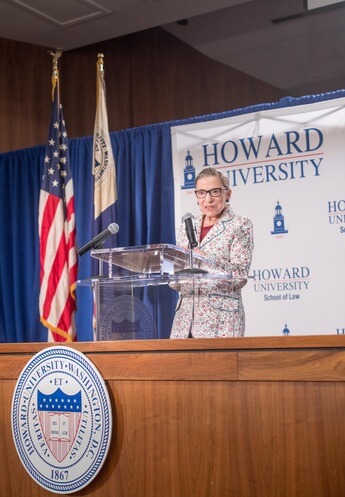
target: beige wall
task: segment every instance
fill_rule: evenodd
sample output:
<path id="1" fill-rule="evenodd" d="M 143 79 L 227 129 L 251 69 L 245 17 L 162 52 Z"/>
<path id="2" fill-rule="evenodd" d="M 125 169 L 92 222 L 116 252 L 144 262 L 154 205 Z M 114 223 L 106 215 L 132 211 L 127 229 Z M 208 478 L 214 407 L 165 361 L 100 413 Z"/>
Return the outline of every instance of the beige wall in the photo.
<path id="1" fill-rule="evenodd" d="M 68 134 L 70 138 L 92 135 L 95 113 L 95 85 L 97 53 L 102 52 L 105 57 L 105 76 L 107 88 L 107 101 L 110 132 L 148 124 L 157 123 L 235 109 L 240 107 L 279 100 L 284 95 L 283 91 L 273 87 L 206 57 L 160 28 L 156 28 L 81 48 L 64 52 L 59 62 L 61 96 Z M 4 152 L 44 144 L 47 138 L 50 115 L 51 93 L 51 58 L 47 48 L 0 39 L 0 58 L 2 66 L 0 76 L 0 152 Z"/>

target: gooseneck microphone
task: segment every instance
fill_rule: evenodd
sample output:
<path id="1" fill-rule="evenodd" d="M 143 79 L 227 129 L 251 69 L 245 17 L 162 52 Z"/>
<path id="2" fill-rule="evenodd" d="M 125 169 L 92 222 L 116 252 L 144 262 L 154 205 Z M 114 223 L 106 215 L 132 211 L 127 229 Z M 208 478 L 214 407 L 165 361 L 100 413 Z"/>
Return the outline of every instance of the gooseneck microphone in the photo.
<path id="1" fill-rule="evenodd" d="M 189 242 L 189 246 L 190 248 L 194 248 L 198 246 L 198 243 L 196 237 L 196 230 L 193 216 L 190 214 L 186 214 L 184 217 L 185 228 L 187 236 Z"/>
<path id="2" fill-rule="evenodd" d="M 97 235 L 78 250 L 78 252 L 79 256 L 84 255 L 83 254 L 92 249 L 96 249 L 100 247 L 110 235 L 115 234 L 119 231 L 119 225 L 115 223 L 111 223 L 108 227 Z"/>

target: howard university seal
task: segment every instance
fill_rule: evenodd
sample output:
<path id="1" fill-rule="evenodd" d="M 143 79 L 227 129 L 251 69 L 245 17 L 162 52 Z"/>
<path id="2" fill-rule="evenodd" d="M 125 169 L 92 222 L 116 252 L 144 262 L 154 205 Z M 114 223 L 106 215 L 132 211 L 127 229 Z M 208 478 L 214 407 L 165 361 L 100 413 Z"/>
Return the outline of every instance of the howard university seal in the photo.
<path id="1" fill-rule="evenodd" d="M 115 298 L 105 306 L 101 313 L 98 326 L 97 335 L 97 340 L 138 339 L 148 339 L 155 338 L 156 334 L 155 322 L 149 310 L 140 299 L 132 295 L 122 295 Z"/>
<path id="2" fill-rule="evenodd" d="M 81 353 L 67 347 L 47 347 L 37 354 L 28 362 L 18 379 L 12 401 L 12 433 L 18 454 L 26 470 L 37 483 L 49 491 L 59 493 L 71 493 L 82 489 L 93 480 L 103 465 L 109 449 L 112 427 L 111 405 L 105 384 L 98 371 L 89 359 Z"/>

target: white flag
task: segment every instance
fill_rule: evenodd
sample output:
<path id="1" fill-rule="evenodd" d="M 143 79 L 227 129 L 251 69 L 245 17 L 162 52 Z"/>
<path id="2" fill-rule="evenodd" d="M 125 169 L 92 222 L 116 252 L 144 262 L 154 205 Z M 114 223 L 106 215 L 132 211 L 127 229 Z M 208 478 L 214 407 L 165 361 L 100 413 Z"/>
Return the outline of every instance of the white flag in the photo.
<path id="1" fill-rule="evenodd" d="M 106 91 L 104 78 L 103 59 L 103 55 L 99 54 L 97 65 L 97 92 L 96 113 L 93 142 L 93 164 L 94 186 L 94 221 L 111 205 L 116 202 L 117 198 L 116 178 L 115 163 L 109 134 L 107 108 L 106 107 Z"/>

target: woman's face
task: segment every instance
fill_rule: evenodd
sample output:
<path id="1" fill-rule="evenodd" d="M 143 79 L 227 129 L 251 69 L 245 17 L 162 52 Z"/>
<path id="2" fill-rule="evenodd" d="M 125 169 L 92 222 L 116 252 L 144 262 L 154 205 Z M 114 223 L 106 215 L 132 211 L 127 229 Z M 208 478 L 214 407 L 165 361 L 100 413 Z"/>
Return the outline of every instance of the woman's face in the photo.
<path id="1" fill-rule="evenodd" d="M 214 176 L 210 176 L 208 177 L 203 177 L 199 179 L 196 184 L 196 190 L 206 190 L 208 191 L 217 188 L 222 188 L 221 193 L 219 197 L 212 197 L 208 192 L 205 198 L 198 198 L 197 200 L 202 213 L 209 218 L 220 217 L 220 216 L 226 205 L 226 200 L 230 198 L 231 194 L 231 190 L 226 190 L 219 177 Z"/>

